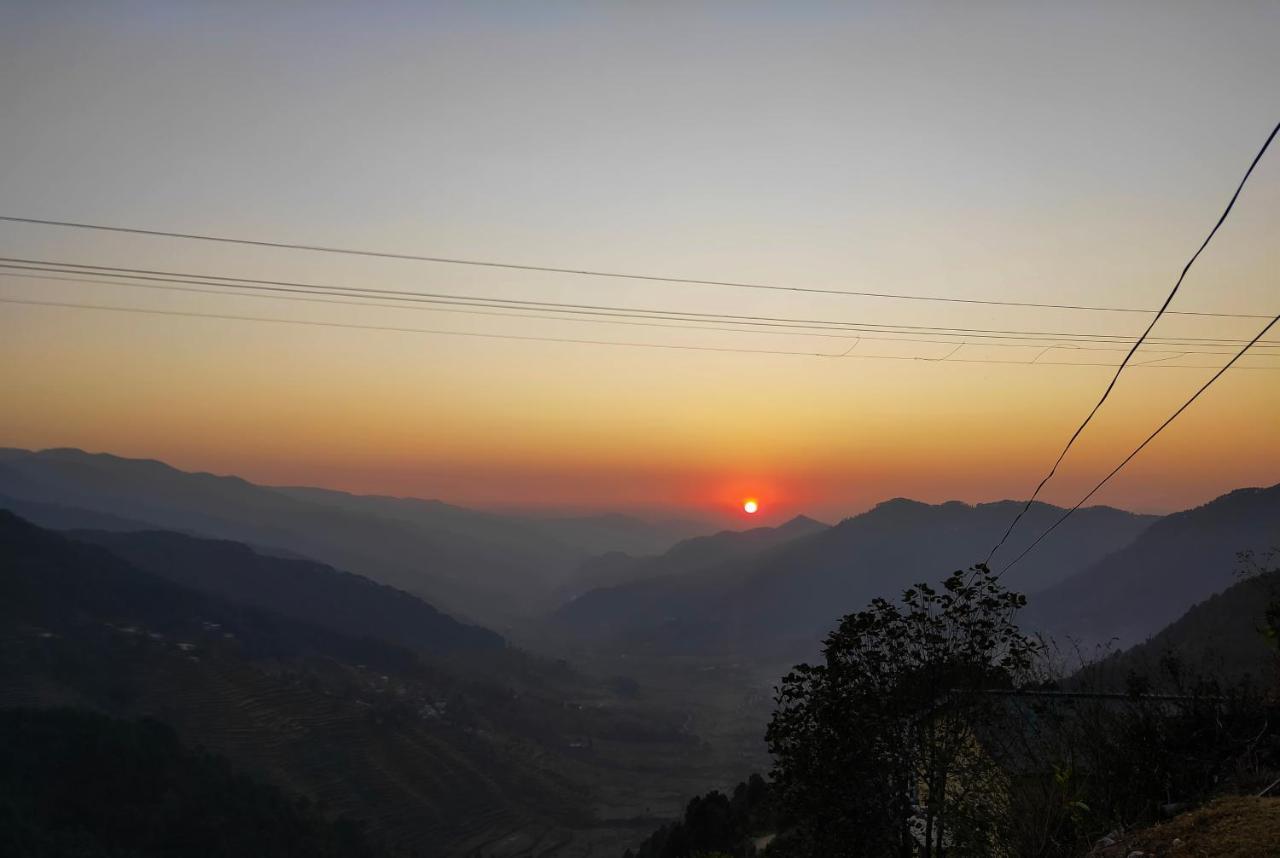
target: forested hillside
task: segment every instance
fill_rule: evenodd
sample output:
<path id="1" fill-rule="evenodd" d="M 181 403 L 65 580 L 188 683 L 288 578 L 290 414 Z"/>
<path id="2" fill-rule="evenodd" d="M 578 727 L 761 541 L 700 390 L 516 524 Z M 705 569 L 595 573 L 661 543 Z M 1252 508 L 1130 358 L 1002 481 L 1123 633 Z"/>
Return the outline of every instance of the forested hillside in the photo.
<path id="1" fill-rule="evenodd" d="M 598 764 L 595 754 L 572 749 L 587 737 L 616 756 L 637 745 L 654 754 L 687 753 L 691 743 L 661 711 L 628 715 L 581 702 L 609 694 L 562 671 L 534 664 L 523 678 L 510 671 L 474 676 L 426 660 L 407 649 L 369 637 L 358 638 L 177 585 L 133 566 L 105 549 L 35 528 L 8 513 L 0 513 L 0 638 L 0 706 L 78 705 L 126 717 L 147 716 L 169 723 L 184 739 L 226 755 L 237 765 L 354 820 L 362 820 L 392 852 L 407 854 L 427 843 L 464 851 L 494 840 L 566 845 L 589 833 L 592 840 L 610 834 L 596 819 L 591 784 Z"/>
<path id="2" fill-rule="evenodd" d="M 1272 686 L 1280 677 L 1280 663 L 1277 659 L 1277 634 L 1280 630 L 1280 571 L 1270 571 L 1243 580 L 1195 605 L 1178 619 L 1142 643 L 1108 657 L 1087 671 L 1093 681 L 1121 685 L 1127 677 L 1136 675 L 1167 683 L 1169 665 L 1188 676 L 1213 675 L 1228 681 L 1248 679 L 1264 687 Z"/>
<path id="3" fill-rule="evenodd" d="M 369 842 L 361 825 L 345 819 L 330 820 L 314 804 L 239 772 L 223 757 L 185 747 L 170 728 L 154 720 L 122 721 L 81 709 L 0 709 L 0 853 L 9 856 L 100 858 L 173 858 L 243 858 L 252 854 L 288 858 L 377 858 L 384 853 Z"/>
<path id="4" fill-rule="evenodd" d="M 1240 553 L 1252 550 L 1265 551 L 1280 544 L 1280 484 L 1266 488 L 1239 489 L 1199 507 L 1173 514 L 1159 520 L 1132 542 L 1053 586 L 1032 594 L 1023 620 L 1027 627 L 1078 643 L 1090 649 L 1099 644 L 1126 647 L 1139 643 L 1180 617 L 1191 606 L 1232 585 L 1241 570 Z"/>

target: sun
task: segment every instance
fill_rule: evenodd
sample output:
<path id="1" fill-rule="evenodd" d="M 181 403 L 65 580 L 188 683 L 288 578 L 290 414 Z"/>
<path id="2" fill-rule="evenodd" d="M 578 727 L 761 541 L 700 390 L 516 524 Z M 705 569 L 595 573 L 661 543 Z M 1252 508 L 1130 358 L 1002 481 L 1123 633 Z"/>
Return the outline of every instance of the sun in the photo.
<path id="1" fill-rule="evenodd" d="M 759 506 L 758 502 L 754 499 L 746 499 L 743 504 L 743 510 L 748 514 L 753 514 L 757 513 Z"/>

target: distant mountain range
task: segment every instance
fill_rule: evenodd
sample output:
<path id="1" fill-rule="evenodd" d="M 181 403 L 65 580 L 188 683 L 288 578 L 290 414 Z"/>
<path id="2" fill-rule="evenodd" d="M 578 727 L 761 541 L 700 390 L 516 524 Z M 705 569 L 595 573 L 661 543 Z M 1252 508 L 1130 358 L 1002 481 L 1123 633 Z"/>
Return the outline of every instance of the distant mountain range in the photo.
<path id="1" fill-rule="evenodd" d="M 610 598 L 606 594 L 619 586 L 644 580 L 683 575 L 713 566 L 744 560 L 763 550 L 821 531 L 829 526 L 804 516 L 798 516 L 778 527 L 760 527 L 744 531 L 725 531 L 682 541 L 661 555 L 635 556 L 616 550 L 590 559 L 581 565 L 559 591 L 566 602 L 588 593 L 592 593 L 587 605 L 580 605 L 574 610 L 587 610 L 595 598 Z"/>
<path id="2" fill-rule="evenodd" d="M 161 529 L 246 543 L 270 552 L 313 558 L 423 596 L 451 612 L 493 625 L 554 606 L 552 594 L 573 570 L 603 546 L 661 550 L 688 534 L 688 522 L 653 525 L 619 515 L 569 518 L 524 518 L 474 511 L 438 501 L 355 495 L 315 488 L 277 488 L 255 485 L 237 477 L 184 472 L 157 461 L 130 459 L 69 449 L 34 451 L 0 448 L 0 504 L 49 527 L 113 530 Z"/>
<path id="3" fill-rule="evenodd" d="M 549 622 L 556 628 L 620 649 L 790 657 L 809 653 L 842 614 L 860 609 L 874 596 L 894 597 L 914 581 L 935 581 L 983 559 L 1021 505 L 1007 502 L 971 506 L 956 501 L 935 506 L 899 498 L 828 528 L 800 522 L 773 535 L 722 534 L 714 550 L 697 551 L 693 545 L 675 547 L 654 565 L 669 564 L 672 572 L 586 593 L 556 612 Z M 1157 519 L 1110 508 L 1082 509 L 1009 576 L 1008 586 L 1032 592 L 1059 582 L 1131 542 Z M 1018 552 L 1061 512 L 1057 507 L 1034 503 L 1005 551 Z"/>
<path id="4" fill-rule="evenodd" d="M 186 584 L 218 580 L 223 595 L 293 616 L 286 594 L 299 575 L 330 582 L 329 603 L 308 605 L 304 618 L 352 635 L 372 631 L 409 647 L 427 647 L 448 618 L 417 601 L 397 600 L 407 592 L 453 615 L 501 629 L 526 628 L 529 616 L 543 616 L 542 630 L 556 637 L 622 652 L 746 655 L 783 660 L 809 654 L 840 616 L 920 580 L 935 580 L 983 559 L 1022 504 L 1010 501 L 975 505 L 894 499 L 831 527 L 800 517 L 779 527 L 727 532 L 669 542 L 697 525 L 684 521 L 653 525 L 623 516 L 540 518 L 479 512 L 434 500 L 355 495 L 317 488 L 258 486 L 238 478 L 182 472 L 162 463 L 68 450 L 29 451 L 0 449 L 0 504 L 49 527 L 100 531 L 82 538 L 110 546 L 139 565 Z M 1026 627 L 1092 646 L 1108 640 L 1121 648 L 1138 643 L 1232 582 L 1236 552 L 1280 545 L 1280 487 L 1239 490 L 1198 508 L 1159 519 L 1105 507 L 1083 508 L 1008 574 L 1006 584 L 1029 595 Z M 996 571 L 1059 516 L 1061 509 L 1036 502 L 995 560 Z M 248 554 L 224 558 L 238 573 L 227 575 L 221 560 L 204 568 L 198 560 L 240 549 L 181 540 L 174 534 L 136 535 L 145 530 L 177 531 L 196 539 L 228 540 L 254 547 Z M 268 557 L 291 559 L 263 579 L 252 571 Z M 387 617 L 383 629 L 360 617 Z M 478 639 L 491 634 L 462 623 Z M 168 553 L 188 560 L 166 566 Z"/>
<path id="5" fill-rule="evenodd" d="M 680 795 L 690 780 L 723 773 L 723 760 L 741 761 L 737 727 L 706 718 L 697 695 L 729 694 L 762 707 L 756 674 L 811 655 L 841 615 L 982 560 L 1022 504 L 930 504 L 897 498 L 832 526 L 800 516 L 782 525 L 674 539 L 694 523 L 650 524 L 619 516 L 542 519 L 474 511 L 437 501 L 357 495 L 306 487 L 271 488 L 231 477 L 186 473 L 157 462 L 67 451 L 0 450 L 0 707 L 70 705 L 126 717 L 156 717 L 173 726 L 183 742 L 212 749 L 268 781 L 368 824 L 392 853 L 439 843 L 451 854 L 553 850 L 573 841 L 580 856 L 635 822 L 633 795 Z M 1280 547 L 1280 487 L 1238 490 L 1197 508 L 1160 518 L 1103 507 L 1082 509 L 1006 576 L 1005 584 L 1030 596 L 1023 627 L 1072 643 L 1128 648 L 1098 668 L 1123 672 L 1148 668 L 1168 652 L 1223 675 L 1273 670 L 1276 657 L 1257 630 L 1278 573 L 1237 583 L 1237 552 Z M 497 633 L 458 617 L 506 623 L 561 653 L 584 653 L 600 678 L 524 652 Z M 1054 506 L 1034 504 L 994 564 L 997 571 L 1062 513 Z M 723 748 L 696 735 L 709 726 Z M 753 708 L 744 722 L 756 743 Z"/>

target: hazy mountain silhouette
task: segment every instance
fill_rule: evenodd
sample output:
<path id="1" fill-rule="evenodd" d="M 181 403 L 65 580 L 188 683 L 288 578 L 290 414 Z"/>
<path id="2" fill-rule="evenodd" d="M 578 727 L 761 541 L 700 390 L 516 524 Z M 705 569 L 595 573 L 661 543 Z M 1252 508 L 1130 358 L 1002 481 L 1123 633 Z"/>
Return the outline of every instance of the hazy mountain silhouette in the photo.
<path id="1" fill-rule="evenodd" d="M 680 540 L 713 529 L 705 522 L 679 519 L 651 522 L 618 513 L 570 517 L 536 516 L 517 513 L 503 514 L 475 510 L 436 500 L 375 495 L 363 495 L 312 487 L 271 487 L 275 490 L 299 499 L 375 515 L 429 528 L 446 527 L 452 533 L 499 545 L 511 551 L 536 556 L 555 556 L 568 550 L 576 555 L 610 552 L 651 552 L 664 550 Z"/>
<path id="2" fill-rule="evenodd" d="M 409 593 L 309 560 L 265 556 L 240 543 L 203 539 L 170 532 L 134 532 L 72 531 L 67 534 L 76 540 L 100 545 L 144 571 L 192 589 L 357 637 L 376 637 L 423 652 L 439 654 L 478 649 L 501 648 L 505 641 L 492 631 L 458 622 Z"/>
<path id="3" fill-rule="evenodd" d="M 146 530 L 154 526 L 150 523 L 105 512 L 84 509 L 66 505 L 23 500 L 0 494 L 0 509 L 7 509 L 24 519 L 44 528 L 59 530 L 84 529 L 89 530 L 122 531 Z"/>
<path id="4" fill-rule="evenodd" d="M 616 552 L 632 555 L 649 555 L 664 552 L 679 542 L 715 530 L 715 525 L 705 521 L 681 518 L 650 521 L 618 513 L 561 517 L 515 516 L 541 532 L 592 555 Z"/>
<path id="5" fill-rule="evenodd" d="M 1232 585 L 1239 567 L 1237 553 L 1247 550 L 1265 550 L 1280 544 L 1280 487 L 1239 489 L 1199 507 L 1164 517 L 1130 544 L 1055 585 L 1033 595 L 1023 620 L 1028 627 L 1076 640 L 1088 647 L 1112 641 L 1121 648 L 1140 642 L 1177 619 L 1191 606 Z"/>
<path id="6" fill-rule="evenodd" d="M 237 477 L 184 472 L 161 463 L 65 449 L 34 452 L 6 448 L 0 451 L 0 494 L 14 499 L 23 510 L 48 523 L 109 529 L 157 528 L 243 542 L 269 551 L 311 557 L 415 593 L 454 613 L 495 622 L 550 607 L 549 597 L 557 583 L 589 554 L 545 532 L 530 521 L 477 512 L 434 501 L 356 496 L 316 489 L 278 489 L 255 485 Z"/>
<path id="7" fill-rule="evenodd" d="M 561 622 L 582 632 L 597 626 L 601 634 L 620 617 L 634 610 L 636 606 L 627 603 L 641 591 L 624 585 L 645 581 L 653 581 L 643 592 L 644 597 L 651 599 L 660 594 L 681 590 L 684 583 L 681 579 L 693 573 L 724 566 L 726 574 L 751 557 L 785 543 L 825 530 L 830 526 L 804 516 L 798 516 L 777 527 L 760 527 L 745 531 L 726 531 L 682 541 L 660 556 L 639 557 L 614 552 L 591 559 L 579 567 L 563 592 L 568 603 L 557 612 Z M 661 584 L 656 579 L 669 579 L 668 585 Z"/>
<path id="8" fill-rule="evenodd" d="M 898 498 L 820 532 L 794 540 L 751 557 L 705 568 L 695 573 L 638 582 L 585 595 L 557 613 L 554 622 L 578 634 L 610 637 L 620 647 L 644 647 L 659 651 L 711 651 L 779 656 L 807 653 L 843 614 L 862 608 L 874 596 L 894 596 L 913 581 L 939 580 L 950 572 L 982 560 L 1021 505 L 1011 501 L 972 506 L 958 502 L 933 505 Z M 1010 575 L 1009 586 L 1026 591 L 1036 590 L 1063 579 L 1131 541 L 1156 519 L 1101 506 L 1081 510 Z M 1057 507 L 1035 503 L 1005 550 L 1017 552 L 1061 513 Z"/>

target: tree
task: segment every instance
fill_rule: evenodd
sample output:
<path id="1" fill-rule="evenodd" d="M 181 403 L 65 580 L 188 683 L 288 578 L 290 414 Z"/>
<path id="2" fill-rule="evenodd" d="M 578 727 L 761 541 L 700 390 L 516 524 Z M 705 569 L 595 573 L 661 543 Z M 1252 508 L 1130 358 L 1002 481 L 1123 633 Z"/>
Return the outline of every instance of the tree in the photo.
<path id="1" fill-rule="evenodd" d="M 1002 714 L 1001 698 L 989 692 L 1012 687 L 1028 675 L 1039 646 L 1014 625 L 1013 614 L 1026 603 L 1022 595 L 1007 591 L 984 565 L 948 576 L 940 591 L 922 583 L 905 591 L 899 604 L 876 598 L 866 610 L 845 616 L 825 641 L 821 665 L 799 665 L 782 680 L 766 738 L 775 760 L 773 775 L 783 814 L 793 827 L 786 851 L 798 854 L 833 856 L 988 855 L 1004 791 L 999 769 L 983 750 L 980 732 Z"/>
<path id="2" fill-rule="evenodd" d="M 754 854 L 753 837 L 772 832 L 775 826 L 771 787 L 759 774 L 752 774 L 747 781 L 739 783 L 730 798 L 717 790 L 692 799 L 687 805 L 682 819 L 662 826 L 647 838 L 635 852 L 628 850 L 625 858 L 710 858 L 717 855 L 741 856 Z"/>
<path id="3" fill-rule="evenodd" d="M 1241 564 L 1241 574 L 1247 577 L 1260 578 L 1273 578 L 1280 570 L 1280 546 L 1261 553 L 1250 550 L 1239 552 L 1238 557 Z M 1280 595 L 1273 587 L 1263 614 L 1263 626 L 1259 630 L 1273 649 L 1280 650 Z"/>

